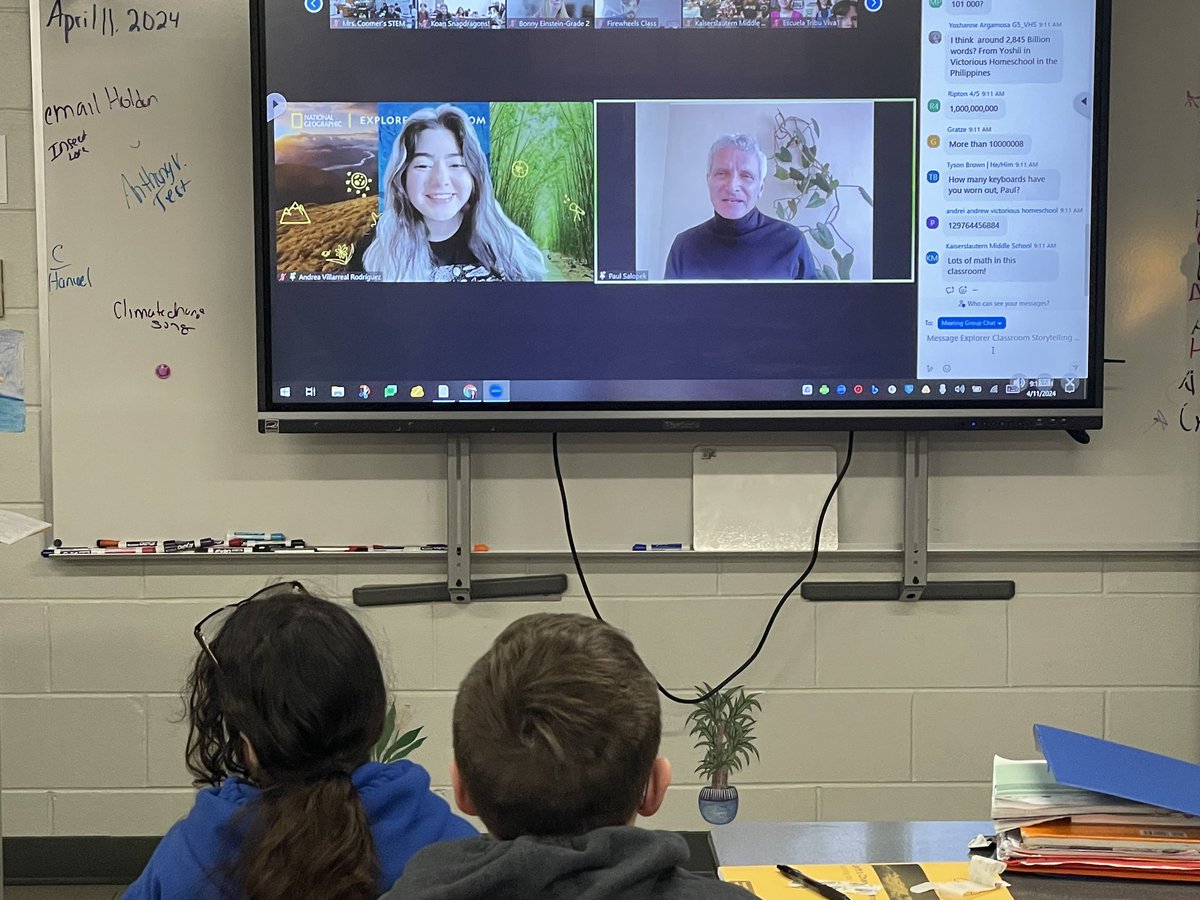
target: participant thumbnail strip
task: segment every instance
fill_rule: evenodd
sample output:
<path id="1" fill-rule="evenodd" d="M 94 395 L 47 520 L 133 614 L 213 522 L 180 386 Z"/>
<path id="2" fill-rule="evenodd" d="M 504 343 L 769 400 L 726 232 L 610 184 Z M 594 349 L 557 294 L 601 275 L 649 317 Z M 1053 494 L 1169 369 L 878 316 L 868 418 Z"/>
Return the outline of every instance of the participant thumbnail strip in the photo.
<path id="1" fill-rule="evenodd" d="M 735 28 L 858 28 L 861 0 L 599 0 L 598 6 L 590 0 L 407 0 L 336 0 L 330 4 L 330 27 L 336 29 L 373 29 L 384 28 L 450 30 L 537 29 L 573 29 L 593 27 L 610 29 Z"/>

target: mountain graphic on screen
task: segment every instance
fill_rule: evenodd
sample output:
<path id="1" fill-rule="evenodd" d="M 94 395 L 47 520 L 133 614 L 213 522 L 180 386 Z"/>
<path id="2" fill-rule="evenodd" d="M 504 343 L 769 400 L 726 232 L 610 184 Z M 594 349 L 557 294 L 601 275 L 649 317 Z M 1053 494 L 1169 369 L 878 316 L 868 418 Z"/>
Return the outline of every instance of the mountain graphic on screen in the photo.
<path id="1" fill-rule="evenodd" d="M 346 179 L 349 172 L 362 172 L 375 181 L 378 176 L 377 149 L 373 134 L 301 134 L 282 137 L 275 144 L 275 189 L 282 206 L 298 201 L 306 205 L 332 203 L 347 199 Z"/>

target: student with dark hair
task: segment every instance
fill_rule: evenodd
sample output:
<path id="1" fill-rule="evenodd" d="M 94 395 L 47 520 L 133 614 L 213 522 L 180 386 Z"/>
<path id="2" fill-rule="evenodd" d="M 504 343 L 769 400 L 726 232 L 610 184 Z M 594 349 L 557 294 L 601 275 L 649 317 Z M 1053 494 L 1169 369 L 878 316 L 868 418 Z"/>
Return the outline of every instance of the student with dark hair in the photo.
<path id="1" fill-rule="evenodd" d="M 626 637 L 608 624 L 577 615 L 533 614 L 507 627 L 460 684 L 453 715 L 454 762 L 450 774 L 459 809 L 482 818 L 490 836 L 428 847 L 416 855 L 384 900 L 566 900 L 747 898 L 743 889 L 690 873 L 679 867 L 688 857 L 687 845 L 679 835 L 633 827 L 635 817 L 657 812 L 670 782 L 670 762 L 658 755 L 662 716 L 655 681 Z"/>
<path id="2" fill-rule="evenodd" d="M 858 28 L 858 5 L 857 0 L 838 0 L 832 8 L 832 15 L 837 27 L 842 28 Z"/>
<path id="3" fill-rule="evenodd" d="M 367 761 L 383 729 L 387 699 L 379 661 L 369 637 L 348 610 L 312 595 L 295 581 L 273 586 L 207 616 L 193 631 L 201 647 L 187 682 L 187 766 L 201 790 L 189 815 L 174 825 L 158 846 L 144 872 L 124 895 L 126 899 L 183 900 L 280 900 L 303 897 L 354 900 L 376 897 L 399 876 L 411 855 L 428 843 L 478 834 L 430 790 L 426 770 L 405 759 L 387 765 Z"/>

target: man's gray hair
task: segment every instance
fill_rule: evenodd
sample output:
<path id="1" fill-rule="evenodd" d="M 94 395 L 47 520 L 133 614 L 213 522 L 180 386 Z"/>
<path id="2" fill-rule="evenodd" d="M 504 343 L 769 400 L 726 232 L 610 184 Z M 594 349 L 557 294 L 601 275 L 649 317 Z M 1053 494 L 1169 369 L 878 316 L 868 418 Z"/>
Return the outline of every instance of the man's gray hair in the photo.
<path id="1" fill-rule="evenodd" d="M 767 166 L 767 156 L 753 135 L 741 133 L 730 133 L 718 137 L 711 146 L 708 157 L 707 173 L 711 173 L 714 157 L 719 150 L 732 147 L 741 151 L 755 154 L 760 164 L 760 178 L 765 179 Z"/>

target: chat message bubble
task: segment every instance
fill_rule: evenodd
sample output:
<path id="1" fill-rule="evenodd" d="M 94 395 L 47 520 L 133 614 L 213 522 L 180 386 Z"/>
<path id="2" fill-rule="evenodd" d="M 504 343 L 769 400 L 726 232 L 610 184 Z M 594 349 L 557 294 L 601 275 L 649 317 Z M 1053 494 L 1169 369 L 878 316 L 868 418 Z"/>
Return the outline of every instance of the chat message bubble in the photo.
<path id="1" fill-rule="evenodd" d="M 985 134 L 966 137 L 951 135 L 942 140 L 941 144 L 948 154 L 959 155 L 1022 155 L 1030 153 L 1032 149 L 1032 139 L 1030 135 L 1014 134 L 993 135 Z"/>
<path id="2" fill-rule="evenodd" d="M 946 77 L 950 83 L 1060 83 L 1063 76 L 1062 56 L 1063 38 L 1061 29 L 992 29 L 965 27 L 951 32 L 946 39 Z"/>
<path id="3" fill-rule="evenodd" d="M 971 15 L 982 15 L 990 13 L 992 9 L 992 0 L 947 0 L 946 9 L 949 14 L 954 16 Z"/>
<path id="4" fill-rule="evenodd" d="M 1048 249 L 1008 249 L 995 247 L 968 251 L 949 250 L 943 260 L 942 272 L 947 282 L 1039 282 L 1057 280 L 1059 273 L 1059 255 L 1057 251 Z"/>
<path id="5" fill-rule="evenodd" d="M 1057 200 L 1061 192 L 1061 174 L 1058 170 L 1046 169 L 1032 169 L 1007 172 L 989 171 L 985 173 L 948 173 L 942 182 L 944 195 L 947 200 L 959 200 L 971 197 L 1010 201 L 1034 201 Z"/>
<path id="6" fill-rule="evenodd" d="M 1007 111 L 1005 99 L 1000 98 L 951 100 L 944 105 L 946 117 L 951 120 L 958 119 L 999 119 L 1004 117 Z"/>
<path id="7" fill-rule="evenodd" d="M 1007 234 L 1007 217 L 998 215 L 988 215 L 984 216 L 952 216 L 945 218 L 944 227 L 948 233 L 954 233 L 961 236 L 966 235 L 979 235 L 991 237 L 999 237 Z"/>

